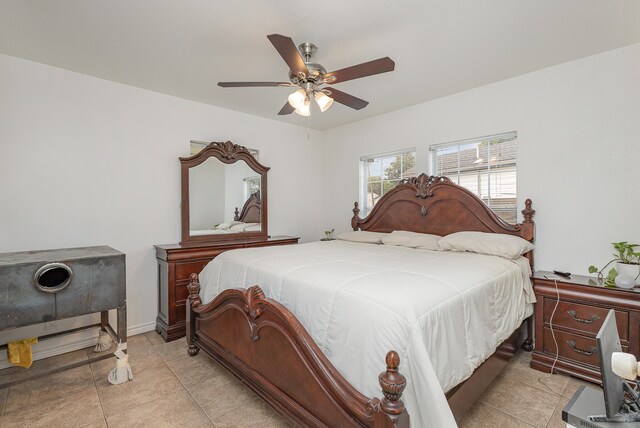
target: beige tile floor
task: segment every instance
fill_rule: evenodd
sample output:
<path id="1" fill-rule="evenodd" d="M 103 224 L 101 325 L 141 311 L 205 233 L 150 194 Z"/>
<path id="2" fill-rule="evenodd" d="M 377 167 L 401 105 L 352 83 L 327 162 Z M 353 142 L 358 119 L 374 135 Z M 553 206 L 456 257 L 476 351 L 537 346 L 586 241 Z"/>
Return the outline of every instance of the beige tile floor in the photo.
<path id="1" fill-rule="evenodd" d="M 186 344 L 184 339 L 165 344 L 155 332 L 129 337 L 129 353 L 134 379 L 122 385 L 110 385 L 105 378 L 114 364 L 113 358 L 38 379 L 25 382 L 0 391 L 0 428 L 23 427 L 245 427 L 286 427 L 287 423 L 252 392 L 210 358 L 201 354 L 193 358 L 186 355 Z M 482 427 L 562 427 L 560 412 L 581 382 L 562 375 L 551 376 L 528 368 L 529 354 L 521 352 L 493 383 L 460 424 L 461 428 Z M 17 368 L 0 370 L 0 383 L 9 379 L 18 379 L 49 368 L 86 359 L 91 350 L 82 350 L 35 362 L 28 372 Z"/>

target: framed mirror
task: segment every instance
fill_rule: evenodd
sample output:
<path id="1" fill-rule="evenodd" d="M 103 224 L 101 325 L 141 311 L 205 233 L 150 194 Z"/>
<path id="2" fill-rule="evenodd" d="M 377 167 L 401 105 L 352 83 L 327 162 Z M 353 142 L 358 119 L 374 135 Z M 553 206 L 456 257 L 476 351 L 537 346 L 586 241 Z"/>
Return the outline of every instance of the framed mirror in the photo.
<path id="1" fill-rule="evenodd" d="M 267 238 L 267 172 L 269 168 L 259 163 L 247 147 L 227 142 L 211 142 L 198 153 L 188 157 L 180 157 L 182 190 L 181 204 L 182 224 L 182 244 L 241 240 L 252 239 L 259 240 Z"/>

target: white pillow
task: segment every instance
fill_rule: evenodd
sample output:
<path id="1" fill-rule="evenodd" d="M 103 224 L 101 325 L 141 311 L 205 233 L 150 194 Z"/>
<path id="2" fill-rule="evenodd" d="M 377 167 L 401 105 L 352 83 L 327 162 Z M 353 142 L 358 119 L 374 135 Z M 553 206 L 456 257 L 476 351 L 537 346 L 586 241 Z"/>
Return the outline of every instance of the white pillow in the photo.
<path id="1" fill-rule="evenodd" d="M 252 223 L 251 225 L 246 227 L 244 230 L 245 232 L 260 231 L 261 231 L 261 227 L 260 223 Z"/>
<path id="2" fill-rule="evenodd" d="M 386 245 L 401 246 L 405 247 L 422 249 L 438 251 L 439 249 L 438 243 L 441 238 L 442 237 L 437 235 L 398 230 L 392 232 L 387 236 L 382 239 L 382 243 Z"/>
<path id="3" fill-rule="evenodd" d="M 240 222 L 230 227 L 230 230 L 238 232 L 240 232 L 244 231 L 248 224 Z"/>
<path id="4" fill-rule="evenodd" d="M 228 228 L 232 225 L 230 223 L 226 222 L 216 225 L 215 228 L 217 230 L 223 230 L 230 229 Z"/>
<path id="5" fill-rule="evenodd" d="M 390 234 L 384 233 L 364 231 L 354 231 L 352 232 L 345 232 L 340 234 L 336 236 L 336 239 L 341 240 L 353 242 L 365 243 L 382 244 L 382 239 L 386 236 Z"/>
<path id="6" fill-rule="evenodd" d="M 469 232 L 459 232 L 448 235 L 440 239 L 439 246 L 441 250 L 466 251 L 490 255 L 494 255 L 509 259 L 516 259 L 534 248 L 533 244 L 523 238 L 511 235 L 497 233 L 475 232 L 467 231 Z"/>

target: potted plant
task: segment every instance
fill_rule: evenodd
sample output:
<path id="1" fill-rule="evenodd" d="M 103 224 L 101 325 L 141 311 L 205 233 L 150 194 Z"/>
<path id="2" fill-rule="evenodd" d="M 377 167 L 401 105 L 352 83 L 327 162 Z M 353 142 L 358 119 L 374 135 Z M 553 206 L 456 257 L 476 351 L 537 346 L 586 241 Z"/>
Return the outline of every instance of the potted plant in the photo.
<path id="1" fill-rule="evenodd" d="M 325 237 L 326 238 L 322 238 L 321 241 L 329 241 L 334 240 L 336 239 L 332 236 L 335 230 L 336 229 L 330 229 L 332 230 L 328 230 L 324 231 Z"/>
<path id="2" fill-rule="evenodd" d="M 626 241 L 623 241 L 612 243 L 618 254 L 613 254 L 614 258 L 607 263 L 600 271 L 596 266 L 591 265 L 588 269 L 590 273 L 597 273 L 599 281 L 604 278 L 603 272 L 611 263 L 616 262 L 616 268 L 612 268 L 608 273 L 605 279 L 605 284 L 610 285 L 614 285 L 616 276 L 624 274 L 632 278 L 636 281 L 640 275 L 640 252 L 636 252 L 635 249 L 640 245 L 636 244 L 630 244 Z"/>

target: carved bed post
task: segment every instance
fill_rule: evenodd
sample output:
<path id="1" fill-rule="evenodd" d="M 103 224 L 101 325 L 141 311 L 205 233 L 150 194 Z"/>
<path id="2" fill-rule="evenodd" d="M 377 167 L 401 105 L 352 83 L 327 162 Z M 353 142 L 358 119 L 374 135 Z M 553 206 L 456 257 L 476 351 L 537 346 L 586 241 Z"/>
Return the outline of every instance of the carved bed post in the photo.
<path id="1" fill-rule="evenodd" d="M 236 207 L 234 213 L 234 221 L 239 221 L 240 218 L 239 213 L 240 215 L 238 207 Z"/>
<path id="2" fill-rule="evenodd" d="M 521 211 L 524 219 L 522 225 L 529 227 L 528 232 L 529 236 L 522 236 L 526 239 L 533 240 L 534 236 L 534 227 L 533 216 L 535 211 L 532 207 L 532 199 L 526 199 L 525 204 L 525 208 Z M 522 349 L 528 352 L 532 352 L 534 349 L 534 334 L 533 330 L 534 320 L 532 314 L 527 320 L 527 337 L 522 345 Z M 532 271 L 534 263 L 533 256 L 533 252 L 528 252 L 527 256 L 529 260 Z"/>
<path id="3" fill-rule="evenodd" d="M 352 210 L 354 214 L 351 220 L 351 224 L 354 231 L 358 230 L 358 223 L 360 219 L 359 214 L 360 211 L 358 202 L 356 202 L 355 201 L 353 210 Z"/>
<path id="4" fill-rule="evenodd" d="M 400 359 L 398 353 L 392 350 L 387 353 L 386 358 L 387 369 L 379 375 L 379 382 L 383 392 L 384 397 L 379 403 L 379 411 L 376 418 L 374 426 L 377 428 L 409 428 L 409 416 L 405 408 L 404 404 L 400 398 L 406 386 L 406 378 L 398 370 Z"/>
<path id="5" fill-rule="evenodd" d="M 190 277 L 190 282 L 187 287 L 189 294 L 186 304 L 186 337 L 188 345 L 188 353 L 190 356 L 194 356 L 198 354 L 199 350 L 194 344 L 193 338 L 195 337 L 195 326 L 196 314 L 193 310 L 193 308 L 197 308 L 201 303 L 199 293 L 200 289 L 200 285 L 198 281 L 198 276 L 196 273 L 192 273 Z"/>

